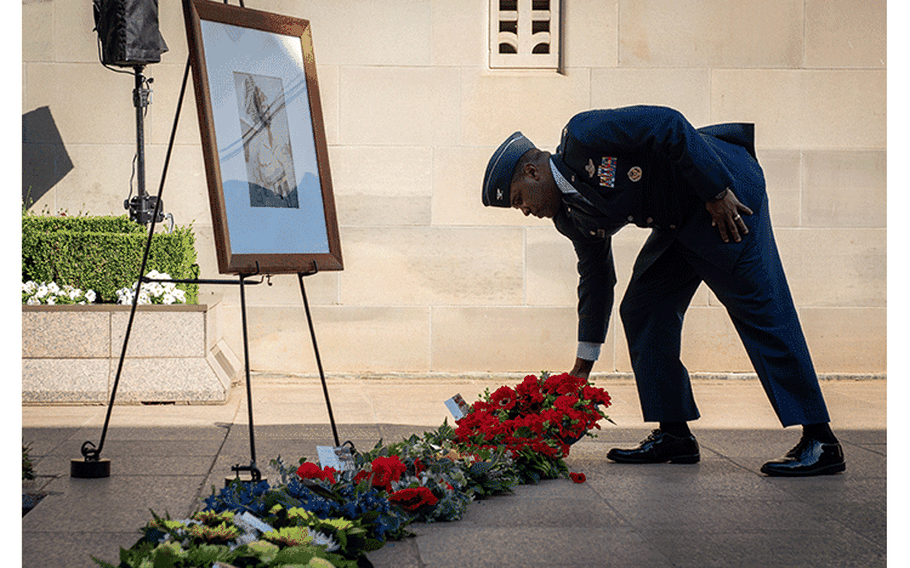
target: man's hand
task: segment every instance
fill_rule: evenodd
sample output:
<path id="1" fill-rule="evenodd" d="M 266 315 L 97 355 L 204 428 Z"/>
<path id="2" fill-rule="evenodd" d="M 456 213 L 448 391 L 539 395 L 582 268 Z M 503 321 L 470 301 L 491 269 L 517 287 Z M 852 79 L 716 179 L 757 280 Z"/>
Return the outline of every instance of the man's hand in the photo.
<path id="1" fill-rule="evenodd" d="M 749 230 L 740 214 L 752 215 L 752 210 L 740 202 L 729 188 L 720 200 L 706 202 L 705 206 L 712 219 L 712 225 L 718 228 L 722 240 L 726 243 L 730 242 L 731 237 L 736 242 L 740 242 L 743 235 L 748 234 Z"/>
<path id="2" fill-rule="evenodd" d="M 587 380 L 595 362 L 593 361 L 588 361 L 577 357 L 573 369 L 568 373 L 572 376 L 583 378 Z"/>

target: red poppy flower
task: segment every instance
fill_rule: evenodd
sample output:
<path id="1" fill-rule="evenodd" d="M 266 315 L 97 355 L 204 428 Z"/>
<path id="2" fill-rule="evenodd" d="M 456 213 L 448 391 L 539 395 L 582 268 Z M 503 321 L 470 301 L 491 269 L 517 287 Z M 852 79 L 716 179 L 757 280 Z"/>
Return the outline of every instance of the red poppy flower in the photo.
<path id="1" fill-rule="evenodd" d="M 318 479 L 334 483 L 336 470 L 330 467 L 320 468 L 317 464 L 310 462 L 304 462 L 296 471 L 297 475 L 302 479 Z"/>
<path id="2" fill-rule="evenodd" d="M 415 512 L 422 507 L 436 505 L 439 501 L 427 487 L 418 487 L 416 488 L 408 488 L 397 491 L 389 495 L 389 501 L 410 512 Z"/>
<path id="3" fill-rule="evenodd" d="M 391 483 L 399 480 L 406 471 L 408 466 L 401 462 L 398 456 L 394 455 L 390 457 L 378 457 L 372 461 L 372 470 L 374 475 L 373 482 L 374 487 L 384 488 L 387 492 L 391 490 Z"/>
<path id="4" fill-rule="evenodd" d="M 512 454 L 537 453 L 548 458 L 564 458 L 570 451 L 564 440 L 577 438 L 593 428 L 599 428 L 598 421 L 604 416 L 598 405 L 609 405 L 610 399 L 605 390 L 591 386 L 586 379 L 564 373 L 539 379 L 533 375 L 527 375 L 522 382 L 513 387 L 504 386 L 474 403 L 469 414 L 456 422 L 455 438 L 462 443 L 484 448 L 503 447 Z"/>
<path id="5" fill-rule="evenodd" d="M 541 392 L 540 386 L 537 378 L 533 375 L 528 375 L 515 389 L 519 405 L 525 408 L 529 409 L 541 404 L 544 400 L 544 396 Z"/>
<path id="6" fill-rule="evenodd" d="M 540 389 L 545 392 L 560 394 L 576 393 L 581 387 L 585 385 L 587 381 L 581 378 L 572 376 L 567 373 L 558 375 L 554 375 L 547 378 Z"/>
<path id="7" fill-rule="evenodd" d="M 515 407 L 516 401 L 516 394 L 514 390 L 507 386 L 502 386 L 493 393 L 490 398 L 490 403 L 501 409 L 509 410 Z"/>
<path id="8" fill-rule="evenodd" d="M 563 412 L 567 412 L 573 410 L 575 405 L 578 401 L 578 398 L 572 395 L 567 394 L 557 397 L 553 404 L 555 409 Z"/>
<path id="9" fill-rule="evenodd" d="M 582 390 L 581 398 L 588 400 L 600 405 L 606 406 L 610 406 L 611 402 L 611 398 L 605 389 L 596 388 L 598 387 L 585 386 Z"/>
<path id="10" fill-rule="evenodd" d="M 311 479 L 318 476 L 321 472 L 319 466 L 314 463 L 308 462 L 303 462 L 296 471 L 296 472 L 299 477 L 303 479 Z"/>
<path id="11" fill-rule="evenodd" d="M 573 482 L 578 483 L 583 483 L 587 480 L 584 473 L 576 472 L 570 472 L 570 478 Z"/>
<path id="12" fill-rule="evenodd" d="M 472 409 L 474 413 L 480 413 L 496 409 L 496 406 L 492 403 L 481 400 L 473 402 Z"/>

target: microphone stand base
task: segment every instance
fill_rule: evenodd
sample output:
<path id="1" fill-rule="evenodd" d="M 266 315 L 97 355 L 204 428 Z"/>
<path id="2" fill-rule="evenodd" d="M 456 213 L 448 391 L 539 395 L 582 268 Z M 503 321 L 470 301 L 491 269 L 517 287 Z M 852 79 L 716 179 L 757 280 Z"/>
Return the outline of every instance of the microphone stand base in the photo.
<path id="1" fill-rule="evenodd" d="M 110 460 L 106 459 L 93 460 L 79 459 L 71 459 L 71 477 L 76 478 L 105 478 L 110 476 Z"/>

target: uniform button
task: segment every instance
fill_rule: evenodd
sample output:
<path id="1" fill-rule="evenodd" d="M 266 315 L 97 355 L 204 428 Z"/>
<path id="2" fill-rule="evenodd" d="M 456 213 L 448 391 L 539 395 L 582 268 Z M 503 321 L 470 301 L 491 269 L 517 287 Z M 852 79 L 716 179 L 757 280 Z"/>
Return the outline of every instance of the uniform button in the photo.
<path id="1" fill-rule="evenodd" d="M 629 222 L 633 222 L 634 220 L 634 216 L 631 215 L 627 217 L 627 221 Z"/>
<path id="2" fill-rule="evenodd" d="M 567 207 L 567 212 L 570 213 L 571 213 L 572 210 L 571 207 Z"/>
<path id="3" fill-rule="evenodd" d="M 590 235 L 593 236 L 597 235 L 596 234 L 596 231 L 592 230 L 591 232 L 590 230 Z"/>
<path id="4" fill-rule="evenodd" d="M 651 224 L 653 223 L 653 218 L 649 217 L 646 219 L 646 223 L 650 225 Z"/>

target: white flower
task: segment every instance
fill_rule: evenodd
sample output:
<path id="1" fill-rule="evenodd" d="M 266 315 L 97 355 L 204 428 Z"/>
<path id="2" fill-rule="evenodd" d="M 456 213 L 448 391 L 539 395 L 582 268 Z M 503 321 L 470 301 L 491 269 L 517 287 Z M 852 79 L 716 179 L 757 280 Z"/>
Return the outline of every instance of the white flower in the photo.
<path id="1" fill-rule="evenodd" d="M 91 290 L 84 292 L 80 289 L 68 284 L 60 286 L 54 282 L 46 283 L 38 283 L 29 281 L 22 284 L 22 288 L 24 301 L 27 305 L 37 305 L 42 304 L 55 305 L 59 303 L 67 304 L 72 303 L 84 304 L 88 302 L 94 302 L 96 298 L 95 292 Z"/>
<path id="2" fill-rule="evenodd" d="M 138 303 L 141 304 L 149 304 L 156 303 L 165 304 L 186 303 L 185 292 L 176 288 L 175 284 L 171 282 L 153 282 L 144 283 L 141 288 Z M 132 304 L 135 294 L 135 286 L 128 288 L 124 288 L 117 291 L 118 301 L 119 304 Z M 158 279 L 167 280 L 171 278 L 168 274 L 152 270 L 147 274 L 147 278 L 154 280 Z"/>

